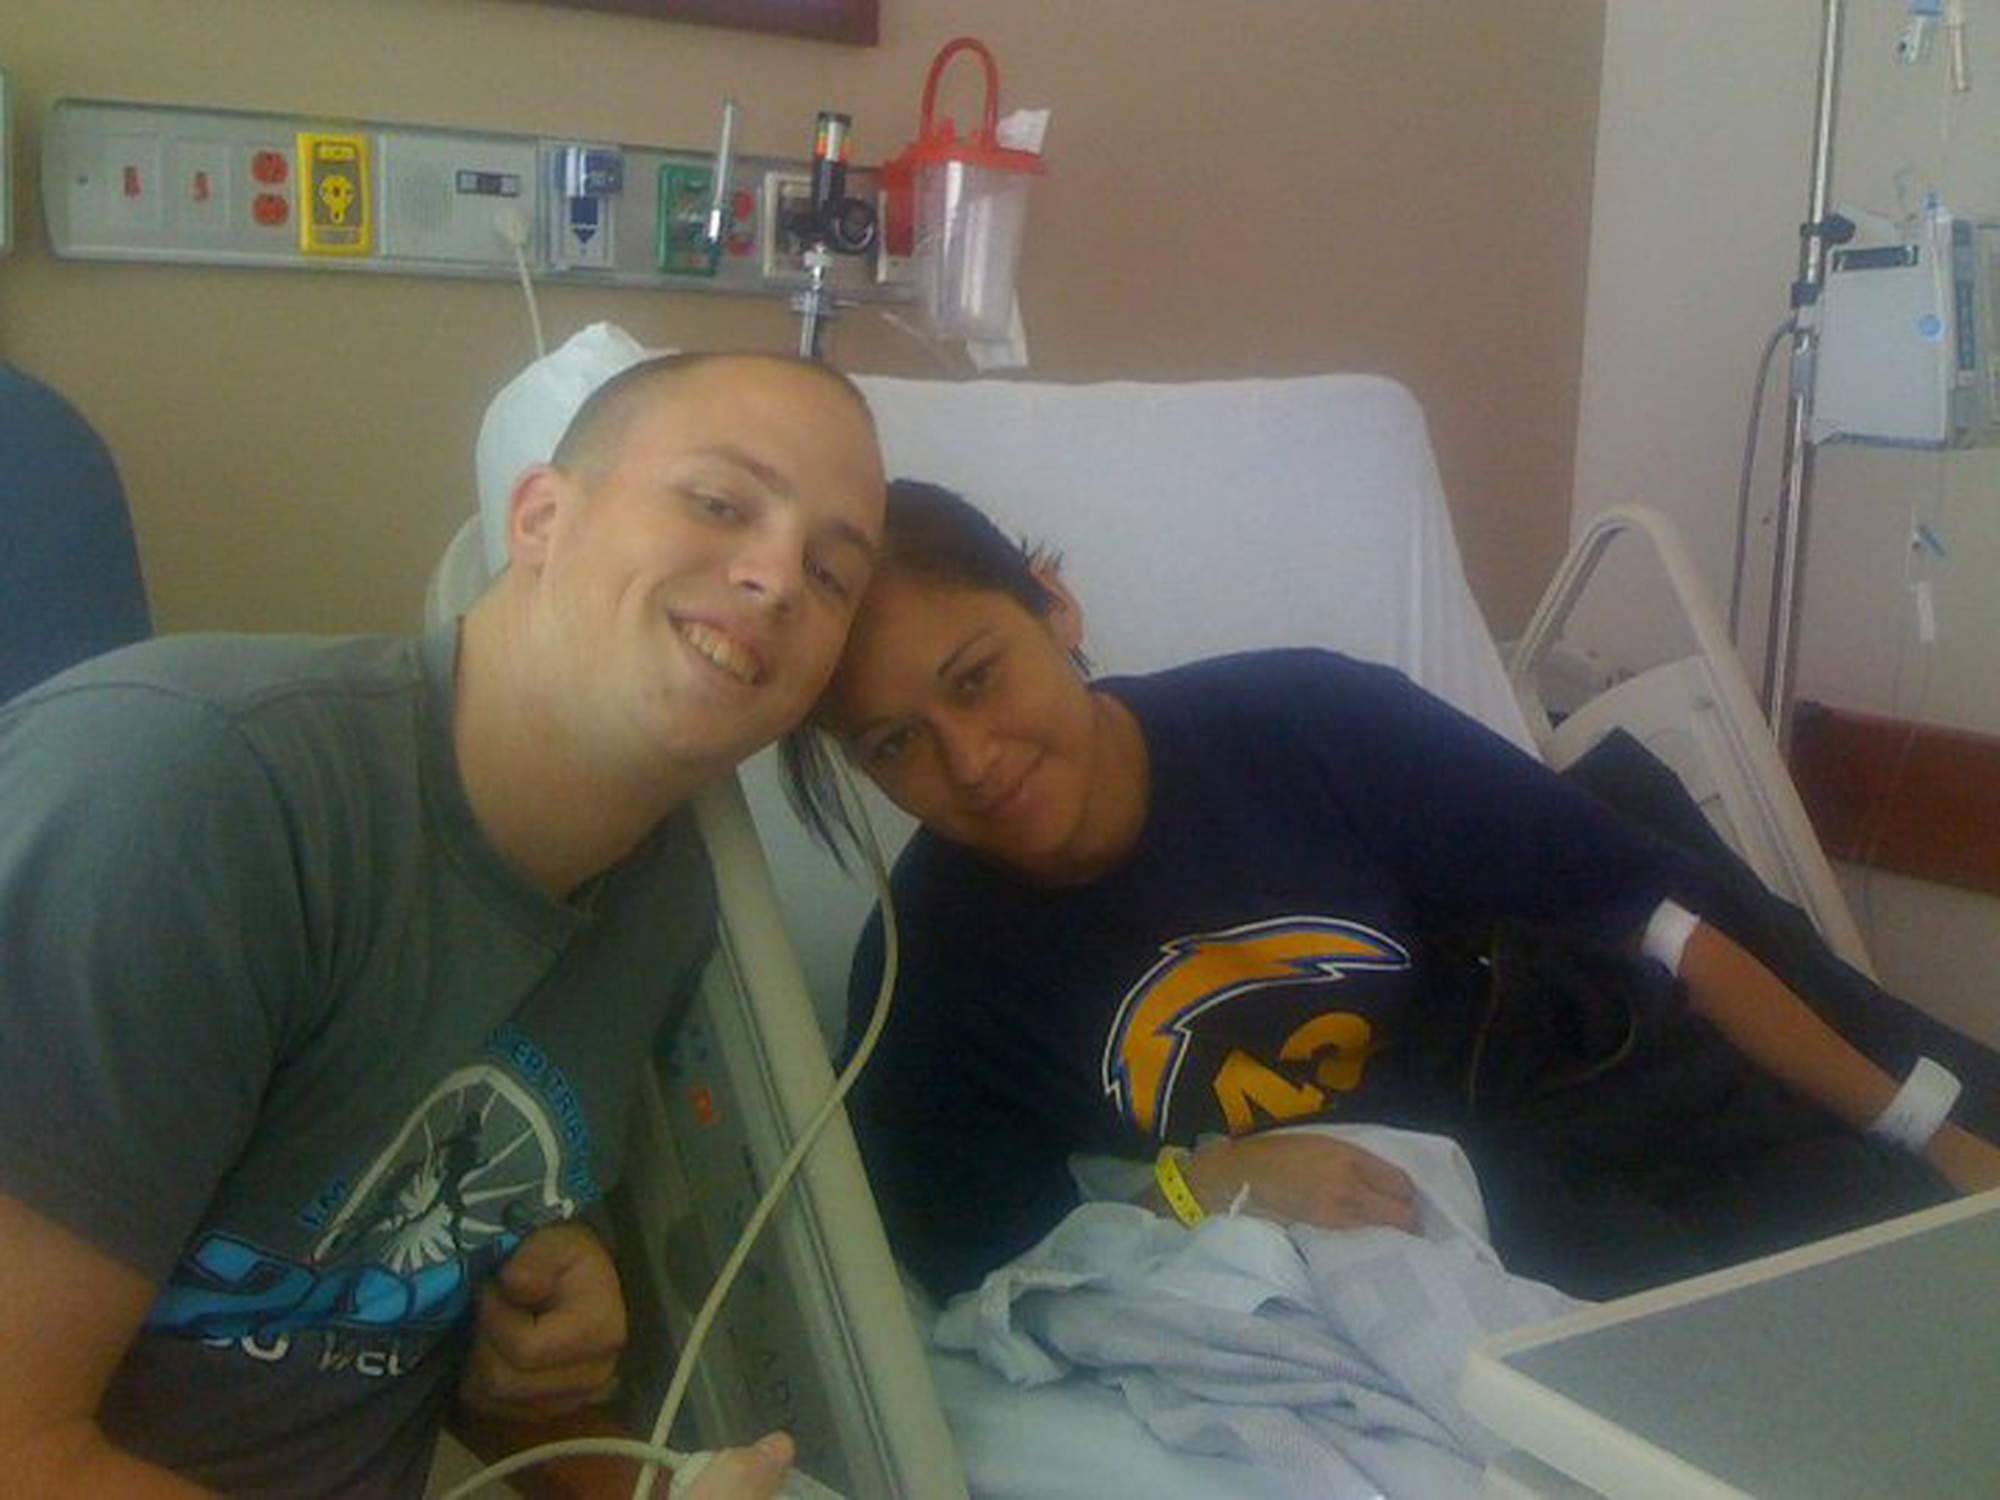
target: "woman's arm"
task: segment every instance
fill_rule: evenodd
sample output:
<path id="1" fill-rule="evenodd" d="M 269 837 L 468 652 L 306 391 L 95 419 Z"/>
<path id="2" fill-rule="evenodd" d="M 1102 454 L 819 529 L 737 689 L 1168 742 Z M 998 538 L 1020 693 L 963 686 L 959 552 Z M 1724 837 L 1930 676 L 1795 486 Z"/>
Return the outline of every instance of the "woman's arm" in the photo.
<path id="1" fill-rule="evenodd" d="M 1897 1093 L 1899 1085 L 1842 1038 L 1757 959 L 1708 923 L 1696 924 L 1681 955 L 1679 972 L 1693 1011 L 1711 1023 L 1746 1058 L 1789 1088 L 1863 1131 L 1876 1121 Z M 1932 1139 L 1924 1155 L 1962 1193 L 2000 1185 L 2000 1148 L 1947 1123 Z"/>

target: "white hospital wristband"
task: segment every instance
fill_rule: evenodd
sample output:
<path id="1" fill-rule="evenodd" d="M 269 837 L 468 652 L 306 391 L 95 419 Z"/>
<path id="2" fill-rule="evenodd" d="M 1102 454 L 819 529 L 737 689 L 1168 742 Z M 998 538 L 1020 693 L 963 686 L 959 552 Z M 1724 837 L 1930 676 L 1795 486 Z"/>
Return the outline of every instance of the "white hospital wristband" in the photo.
<path id="1" fill-rule="evenodd" d="M 1867 1130 L 1870 1135 L 1913 1153 L 1922 1153 L 1948 1117 L 1961 1091 L 1960 1081 L 1941 1065 L 1926 1057 L 1918 1059 L 1897 1094 Z"/>
<path id="2" fill-rule="evenodd" d="M 1672 974 L 1678 976 L 1684 950 L 1698 923 L 1698 918 L 1671 900 L 1662 900 L 1649 920 L 1641 942 L 1641 953 L 1658 962 Z"/>

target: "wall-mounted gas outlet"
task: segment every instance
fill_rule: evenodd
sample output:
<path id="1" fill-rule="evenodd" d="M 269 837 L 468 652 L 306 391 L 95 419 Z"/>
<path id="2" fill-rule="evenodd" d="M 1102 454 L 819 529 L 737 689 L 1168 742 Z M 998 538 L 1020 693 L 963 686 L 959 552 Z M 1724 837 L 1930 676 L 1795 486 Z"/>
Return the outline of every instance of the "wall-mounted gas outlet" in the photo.
<path id="1" fill-rule="evenodd" d="M 725 196 L 721 245 L 711 245 L 708 238 L 709 217 L 713 202 L 713 167 L 706 163 L 668 161 L 660 166 L 658 177 L 658 267 L 663 274 L 715 280 L 719 275 L 740 279 L 746 259 L 756 253 L 761 222 L 758 193 L 741 186 L 732 186 Z"/>
<path id="2" fill-rule="evenodd" d="M 546 159 L 551 189 L 549 263 L 557 269 L 608 269 L 616 265 L 616 203 L 624 188 L 624 156 L 617 147 L 565 143 L 548 146 Z"/>
<path id="3" fill-rule="evenodd" d="M 658 173 L 658 267 L 666 275 L 711 277 L 715 276 L 721 248 L 710 244 L 707 231 L 714 176 L 711 166 L 693 163 L 663 162 Z"/>
<path id="4" fill-rule="evenodd" d="M 884 228 L 878 235 L 874 251 L 874 277 L 878 286 L 915 287 L 919 278 L 913 243 L 908 235 L 894 236 L 890 233 L 891 215 L 888 192 L 879 190 L 876 196 L 877 220 Z"/>
<path id="5" fill-rule="evenodd" d="M 759 231 L 759 240 L 762 274 L 768 280 L 792 280 L 802 283 L 807 279 L 803 256 L 808 247 L 800 236 L 786 226 L 798 222 L 811 211 L 811 178 L 809 174 L 769 171 L 764 174 Z"/>

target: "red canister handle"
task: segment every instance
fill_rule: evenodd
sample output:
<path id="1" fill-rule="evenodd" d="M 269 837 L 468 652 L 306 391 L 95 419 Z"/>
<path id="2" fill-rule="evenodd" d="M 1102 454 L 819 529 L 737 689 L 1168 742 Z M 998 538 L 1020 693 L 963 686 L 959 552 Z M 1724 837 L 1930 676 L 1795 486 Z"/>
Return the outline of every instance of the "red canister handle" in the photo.
<path id="1" fill-rule="evenodd" d="M 963 36 L 948 42 L 938 52 L 928 74 L 922 98 L 919 141 L 930 141 L 936 136 L 933 119 L 936 92 L 942 72 L 952 58 L 963 50 L 977 54 L 984 71 L 985 91 L 982 126 L 975 139 L 978 144 L 992 146 L 997 139 L 999 83 L 997 65 L 989 49 L 975 37 Z"/>

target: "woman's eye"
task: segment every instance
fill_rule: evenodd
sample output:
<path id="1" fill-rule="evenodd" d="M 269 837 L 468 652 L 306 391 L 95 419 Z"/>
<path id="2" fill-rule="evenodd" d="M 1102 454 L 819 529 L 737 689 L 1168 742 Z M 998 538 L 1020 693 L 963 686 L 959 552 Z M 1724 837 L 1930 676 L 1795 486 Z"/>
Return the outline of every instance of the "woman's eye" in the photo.
<path id="1" fill-rule="evenodd" d="M 959 675 L 954 684 L 956 695 L 962 700 L 973 699 L 990 687 L 997 673 L 997 660 L 990 658 L 975 664 Z"/>
<path id="2" fill-rule="evenodd" d="M 893 765 L 902 758 L 914 741 L 914 731 L 905 728 L 886 733 L 865 749 L 864 758 L 870 765 L 881 766 Z"/>

